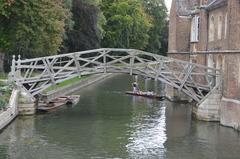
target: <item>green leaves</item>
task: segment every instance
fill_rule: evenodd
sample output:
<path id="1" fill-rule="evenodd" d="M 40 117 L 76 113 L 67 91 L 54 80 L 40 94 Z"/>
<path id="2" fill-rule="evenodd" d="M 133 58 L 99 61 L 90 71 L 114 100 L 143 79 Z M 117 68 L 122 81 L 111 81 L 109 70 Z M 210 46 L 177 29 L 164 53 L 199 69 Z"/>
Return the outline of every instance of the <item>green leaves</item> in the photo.
<path id="1" fill-rule="evenodd" d="M 104 27 L 105 32 L 105 36 L 102 43 L 103 47 L 131 48 L 143 49 L 147 45 L 149 36 L 148 37 L 148 32 L 151 26 L 151 22 L 147 17 L 146 13 L 143 9 L 140 1 L 132 0 L 123 0 L 115 1 L 103 0 L 103 4 L 102 9 L 107 21 L 106 25 Z"/>
<path id="2" fill-rule="evenodd" d="M 77 51 L 93 49 L 101 47 L 100 46 L 100 42 L 104 34 L 104 29 L 103 31 L 102 25 L 105 24 L 105 18 L 102 13 L 99 7 L 99 5 L 100 1 L 96 0 L 73 0 L 73 6 L 72 10 L 74 25 L 72 30 L 68 31 L 67 36 L 69 37 L 65 40 L 65 44 L 64 51 L 67 52 L 73 52 Z"/>
<path id="3" fill-rule="evenodd" d="M 100 47 L 127 48 L 133 48 L 145 50 L 156 53 L 166 52 L 167 46 L 167 10 L 163 0 L 0 0 L 0 50 L 8 54 L 20 54 L 24 57 L 29 58 L 39 56 L 44 56 L 59 53 L 60 48 L 62 52 L 68 52 L 99 48 Z"/>
<path id="4" fill-rule="evenodd" d="M 167 48 L 168 28 L 167 13 L 167 9 L 165 5 L 164 0 L 142 0 L 142 3 L 148 15 L 151 16 L 153 25 L 149 31 L 150 41 L 146 47 L 146 50 L 150 52 L 160 54 L 164 54 L 167 52 Z"/>
<path id="5" fill-rule="evenodd" d="M 101 8 L 107 21 L 106 25 L 103 27 L 105 31 L 105 36 L 102 42 L 103 47 L 133 48 L 146 50 L 150 52 L 162 54 L 167 51 L 167 46 L 166 39 L 168 35 L 167 23 L 167 9 L 165 5 L 163 0 L 103 0 Z"/>
<path id="6" fill-rule="evenodd" d="M 7 85 L 4 83 L 0 82 L 0 110 L 4 109 L 7 105 L 10 97 L 11 96 L 12 88 L 14 88 L 10 85 L 11 84 Z"/>
<path id="7" fill-rule="evenodd" d="M 69 15 L 69 10 L 65 8 L 62 0 L 33 0 L 29 1 L 21 0 L 16 1 L 12 1 L 11 5 L 0 6 L 0 22 L 2 22 L 0 26 L 0 35 L 3 39 L 0 42 L 1 49 L 8 53 L 20 54 L 26 57 L 44 56 L 51 54 L 56 54 L 59 50 L 59 48 L 62 42 L 62 38 L 65 31 L 65 22 Z"/>

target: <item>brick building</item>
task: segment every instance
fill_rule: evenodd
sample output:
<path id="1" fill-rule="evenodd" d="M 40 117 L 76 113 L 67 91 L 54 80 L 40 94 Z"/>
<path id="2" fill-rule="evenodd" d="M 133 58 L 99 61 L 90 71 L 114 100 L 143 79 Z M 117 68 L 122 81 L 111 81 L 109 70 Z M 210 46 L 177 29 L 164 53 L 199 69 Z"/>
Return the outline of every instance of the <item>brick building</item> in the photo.
<path id="1" fill-rule="evenodd" d="M 233 127 L 240 130 L 240 1 L 238 0 L 173 0 L 170 13 L 169 36 L 169 56 L 180 59 L 193 62 L 220 69 L 223 71 L 223 89 L 221 103 L 219 106 L 219 120 L 224 125 Z M 220 82 L 220 79 L 216 79 L 216 82 Z"/>

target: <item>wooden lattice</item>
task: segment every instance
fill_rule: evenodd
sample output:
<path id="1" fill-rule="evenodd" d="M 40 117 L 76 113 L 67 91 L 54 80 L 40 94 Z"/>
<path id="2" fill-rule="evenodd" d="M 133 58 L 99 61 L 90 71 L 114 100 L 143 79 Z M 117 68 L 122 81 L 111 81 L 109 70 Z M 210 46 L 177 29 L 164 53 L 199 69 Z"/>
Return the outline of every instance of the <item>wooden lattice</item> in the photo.
<path id="1" fill-rule="evenodd" d="M 140 75 L 164 82 L 169 85 L 182 91 L 192 98 L 197 102 L 201 102 L 204 98 L 216 85 L 214 81 L 217 77 L 221 76 L 221 71 L 217 69 L 179 60 L 133 49 L 98 49 L 72 53 L 53 56 L 43 57 L 31 59 L 21 59 L 20 55 L 16 61 L 14 56 L 12 63 L 12 70 L 10 74 L 11 79 L 15 82 L 17 86 L 34 98 L 50 86 L 71 78 L 84 75 L 106 73 L 127 73 L 131 75 Z"/>

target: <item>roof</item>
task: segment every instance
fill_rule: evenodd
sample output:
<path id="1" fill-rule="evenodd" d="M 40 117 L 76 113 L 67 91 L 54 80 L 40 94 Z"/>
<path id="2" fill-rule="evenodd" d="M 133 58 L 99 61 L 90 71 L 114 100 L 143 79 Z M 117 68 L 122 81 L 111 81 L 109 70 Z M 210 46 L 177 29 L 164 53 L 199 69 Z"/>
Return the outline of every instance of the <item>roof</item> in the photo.
<path id="1" fill-rule="evenodd" d="M 176 0 L 176 8 L 178 15 L 182 16 L 189 15 L 191 12 L 193 10 L 197 7 L 199 6 L 199 0 Z"/>
<path id="2" fill-rule="evenodd" d="M 181 16 L 186 16 L 190 15 L 193 11 L 200 7 L 200 3 L 198 2 L 201 0 L 175 0 L 176 4 L 176 10 L 178 15 Z M 228 0 L 209 0 L 207 1 L 207 5 L 206 9 L 208 10 L 212 10 L 219 7 L 226 5 L 227 5 Z"/>
<path id="3" fill-rule="evenodd" d="M 208 3 L 207 10 L 212 10 L 223 6 L 227 5 L 228 1 L 229 0 L 208 0 L 209 2 Z"/>

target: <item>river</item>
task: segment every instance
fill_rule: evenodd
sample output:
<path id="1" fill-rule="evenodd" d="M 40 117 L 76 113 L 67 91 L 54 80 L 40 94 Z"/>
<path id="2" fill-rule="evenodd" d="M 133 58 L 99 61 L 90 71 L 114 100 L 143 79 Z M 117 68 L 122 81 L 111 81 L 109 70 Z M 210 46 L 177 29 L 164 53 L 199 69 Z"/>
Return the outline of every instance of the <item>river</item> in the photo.
<path id="1" fill-rule="evenodd" d="M 137 159 L 240 159 L 240 137 L 239 133 L 230 128 L 220 126 L 219 123 L 210 123 L 198 121 L 191 117 L 191 105 L 171 103 L 166 101 L 158 101 L 144 98 L 125 95 L 124 92 L 131 89 L 131 84 L 133 77 L 126 75 L 117 75 L 111 78 L 94 85 L 87 87 L 76 93 L 81 95 L 80 102 L 77 106 L 69 107 L 65 106 L 55 111 L 30 117 L 19 117 L 6 128 L 0 135 L 0 159 L 94 159 L 111 158 L 118 159 L 122 158 Z M 155 82 L 139 79 L 139 82 L 142 89 L 160 90 Z"/>

